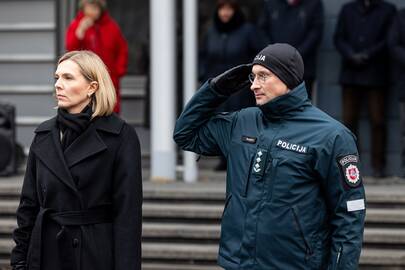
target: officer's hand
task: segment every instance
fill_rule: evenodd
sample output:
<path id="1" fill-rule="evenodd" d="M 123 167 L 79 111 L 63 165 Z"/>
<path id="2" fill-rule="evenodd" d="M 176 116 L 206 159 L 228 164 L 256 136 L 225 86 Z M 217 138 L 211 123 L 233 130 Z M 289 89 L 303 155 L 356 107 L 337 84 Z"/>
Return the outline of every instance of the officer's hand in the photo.
<path id="1" fill-rule="evenodd" d="M 368 59 L 369 58 L 367 54 L 363 53 L 356 53 L 351 56 L 351 61 L 356 65 L 364 65 Z"/>
<path id="2" fill-rule="evenodd" d="M 20 261 L 22 262 L 19 262 L 16 264 L 12 266 L 12 270 L 25 270 L 27 269 L 26 264 L 26 262 L 24 261 Z"/>
<path id="3" fill-rule="evenodd" d="M 243 64 L 230 69 L 221 74 L 214 78 L 209 82 L 211 87 L 217 92 L 223 95 L 229 96 L 246 86 L 250 83 L 248 77 L 251 72 L 252 68 L 252 64 Z"/>

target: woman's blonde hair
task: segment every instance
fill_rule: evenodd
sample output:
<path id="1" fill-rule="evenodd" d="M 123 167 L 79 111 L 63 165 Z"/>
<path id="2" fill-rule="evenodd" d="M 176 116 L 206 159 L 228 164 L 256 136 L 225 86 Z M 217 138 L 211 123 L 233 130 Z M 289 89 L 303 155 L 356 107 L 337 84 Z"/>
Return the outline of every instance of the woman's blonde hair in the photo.
<path id="1" fill-rule="evenodd" d="M 116 103 L 116 92 L 107 68 L 99 56 L 94 53 L 90 51 L 84 50 L 79 51 L 73 51 L 65 53 L 58 61 L 58 66 L 62 61 L 70 60 L 74 62 L 79 66 L 81 73 L 89 83 L 94 81 L 98 83 L 98 90 L 94 93 L 92 97 L 93 113 L 92 117 L 100 116 L 104 116 L 112 114 L 114 107 Z"/>

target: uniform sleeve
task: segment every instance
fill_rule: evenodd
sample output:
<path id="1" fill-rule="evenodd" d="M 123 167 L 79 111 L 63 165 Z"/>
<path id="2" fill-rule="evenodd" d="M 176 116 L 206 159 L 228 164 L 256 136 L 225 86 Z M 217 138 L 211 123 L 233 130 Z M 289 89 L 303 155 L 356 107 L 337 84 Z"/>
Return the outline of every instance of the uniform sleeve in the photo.
<path id="1" fill-rule="evenodd" d="M 210 87 L 207 81 L 197 92 L 189 102 L 176 122 L 173 136 L 175 141 L 183 150 L 194 152 L 198 154 L 211 156 L 214 155 L 227 154 L 229 145 L 233 122 L 235 121 L 237 113 L 229 113 L 215 115 L 215 110 L 228 98 L 217 93 Z"/>
<path id="2" fill-rule="evenodd" d="M 115 166 L 113 194 L 113 204 L 114 218 L 113 225 L 115 266 L 113 270 L 125 270 L 130 269 L 137 270 L 141 270 L 141 242 L 142 220 L 142 186 L 141 163 L 141 156 L 139 140 L 135 131 L 132 127 L 125 125 L 123 129 L 123 140 L 117 154 L 115 161 Z"/>
<path id="3" fill-rule="evenodd" d="M 332 138 L 329 142 L 327 149 L 323 149 L 317 160 L 316 168 L 322 179 L 322 187 L 324 191 L 330 219 L 331 241 L 331 248 L 329 261 L 327 269 L 346 270 L 357 270 L 362 245 L 365 215 L 365 195 L 360 168 L 359 157 L 354 137 L 349 131 L 344 130 Z"/>
<path id="4" fill-rule="evenodd" d="M 67 51 L 80 50 L 82 47 L 82 41 L 77 38 L 76 33 L 75 33 L 79 25 L 79 21 L 80 22 L 76 17 L 69 26 L 66 32 L 65 41 L 65 46 Z"/>
<path id="5" fill-rule="evenodd" d="M 27 166 L 22 188 L 19 206 L 16 213 L 17 219 L 17 227 L 13 233 L 13 238 L 16 244 L 11 254 L 11 266 L 22 262 L 26 262 L 31 235 L 39 209 L 39 205 L 36 188 L 36 163 L 34 154 L 30 152 L 27 162 Z"/>

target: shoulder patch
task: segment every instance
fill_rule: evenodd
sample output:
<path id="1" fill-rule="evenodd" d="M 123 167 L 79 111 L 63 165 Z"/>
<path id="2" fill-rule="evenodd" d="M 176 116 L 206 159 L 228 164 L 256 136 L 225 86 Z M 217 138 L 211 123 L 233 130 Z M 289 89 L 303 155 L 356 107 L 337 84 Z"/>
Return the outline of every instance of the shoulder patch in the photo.
<path id="1" fill-rule="evenodd" d="M 359 160 L 358 156 L 354 154 L 344 156 L 340 157 L 337 158 L 337 161 L 341 170 L 343 179 L 345 183 L 348 187 L 353 188 L 360 186 L 362 182 L 361 174 L 359 168 Z"/>

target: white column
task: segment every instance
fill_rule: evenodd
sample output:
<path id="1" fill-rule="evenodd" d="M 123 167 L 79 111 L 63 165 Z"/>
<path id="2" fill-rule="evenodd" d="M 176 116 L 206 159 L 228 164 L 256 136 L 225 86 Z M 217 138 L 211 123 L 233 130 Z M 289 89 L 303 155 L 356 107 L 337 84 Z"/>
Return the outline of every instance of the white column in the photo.
<path id="1" fill-rule="evenodd" d="M 183 65 L 184 95 L 184 105 L 188 102 L 194 93 L 197 86 L 197 0 L 183 0 L 183 44 L 184 50 Z M 185 182 L 196 182 L 198 177 L 198 173 L 196 161 L 196 156 L 194 153 L 185 151 L 183 156 L 184 162 L 183 178 Z"/>
<path id="2" fill-rule="evenodd" d="M 173 130 L 175 122 L 175 94 L 175 80 L 176 76 L 175 71 L 175 4 L 175 0 L 151 0 L 151 74 L 151 121 L 151 180 L 160 181 L 173 181 L 176 177 L 176 154 L 174 142 L 172 138 Z"/>

